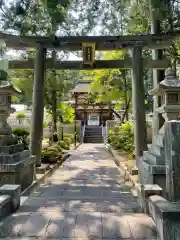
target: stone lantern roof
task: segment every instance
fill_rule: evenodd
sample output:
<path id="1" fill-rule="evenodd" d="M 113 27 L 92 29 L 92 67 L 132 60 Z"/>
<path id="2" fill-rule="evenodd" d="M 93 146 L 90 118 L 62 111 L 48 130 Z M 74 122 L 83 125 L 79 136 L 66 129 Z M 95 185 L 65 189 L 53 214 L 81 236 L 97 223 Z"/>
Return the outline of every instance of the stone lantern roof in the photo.
<path id="1" fill-rule="evenodd" d="M 176 78 L 176 75 L 174 70 L 170 68 L 168 68 L 165 72 L 165 79 L 158 84 L 158 86 L 154 89 L 148 92 L 152 95 L 162 95 L 163 92 L 174 91 L 179 92 L 180 90 L 180 80 Z"/>
<path id="2" fill-rule="evenodd" d="M 15 87 L 11 81 L 9 81 L 8 76 L 6 71 L 2 70 L 0 70 L 0 93 L 2 93 L 10 95 L 18 95 L 22 92 L 20 90 Z"/>
<path id="3" fill-rule="evenodd" d="M 6 82 L 0 82 L 0 93 L 6 93 L 12 95 L 17 95 L 21 94 L 21 91 L 14 86 L 12 86 L 14 85 L 10 82 L 4 81 Z"/>

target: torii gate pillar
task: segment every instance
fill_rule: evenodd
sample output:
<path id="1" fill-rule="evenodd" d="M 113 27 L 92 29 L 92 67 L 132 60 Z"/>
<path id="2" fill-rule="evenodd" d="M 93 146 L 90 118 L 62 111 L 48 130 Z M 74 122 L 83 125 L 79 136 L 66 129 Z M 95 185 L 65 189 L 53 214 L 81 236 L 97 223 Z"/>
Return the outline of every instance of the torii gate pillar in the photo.
<path id="1" fill-rule="evenodd" d="M 45 66 L 46 54 L 46 50 L 43 46 L 39 45 L 36 52 L 35 71 L 34 83 L 33 88 L 33 105 L 32 116 L 31 139 L 30 148 L 31 154 L 36 156 L 36 166 L 40 166 L 41 164 L 41 150 L 42 146 L 43 128 L 44 107 L 44 95 L 45 75 Z"/>
<path id="2" fill-rule="evenodd" d="M 147 149 L 147 137 L 145 109 L 145 105 L 144 100 L 145 102 L 145 96 L 143 78 L 143 65 L 142 52 L 142 48 L 138 46 L 135 46 L 132 50 L 132 66 L 133 64 L 132 73 L 132 99 L 133 111 L 134 131 L 135 152 L 136 162 L 138 167 L 138 161 L 139 157 L 143 155 L 143 151 Z"/>

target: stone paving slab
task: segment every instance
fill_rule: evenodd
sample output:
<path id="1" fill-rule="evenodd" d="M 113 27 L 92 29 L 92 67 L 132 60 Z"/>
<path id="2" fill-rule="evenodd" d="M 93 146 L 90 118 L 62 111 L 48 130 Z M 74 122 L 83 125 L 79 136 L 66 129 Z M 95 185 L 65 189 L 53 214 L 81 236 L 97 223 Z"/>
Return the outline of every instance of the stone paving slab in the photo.
<path id="1" fill-rule="evenodd" d="M 78 150 L 74 151 L 72 156 L 66 160 L 63 164 L 48 180 L 46 184 L 42 185 L 38 190 L 25 200 L 18 211 L 5 219 L 0 225 L 0 239 L 40 239 L 83 240 L 96 240 L 101 239 L 112 240 L 119 239 L 123 240 L 127 239 L 132 240 L 157 240 L 155 225 L 152 219 L 146 215 L 141 213 L 141 210 L 136 198 L 131 193 L 129 188 L 125 185 L 124 180 L 121 176 L 111 156 L 108 152 L 103 144 L 83 144 Z"/>

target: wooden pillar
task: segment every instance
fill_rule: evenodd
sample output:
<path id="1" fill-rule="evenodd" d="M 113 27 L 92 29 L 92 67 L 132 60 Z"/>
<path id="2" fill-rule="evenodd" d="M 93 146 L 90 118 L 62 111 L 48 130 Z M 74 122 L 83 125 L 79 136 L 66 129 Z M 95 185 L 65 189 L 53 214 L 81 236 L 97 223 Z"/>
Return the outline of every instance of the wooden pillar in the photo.
<path id="1" fill-rule="evenodd" d="M 31 138 L 30 150 L 32 155 L 36 155 L 36 166 L 40 166 L 41 164 L 41 150 L 42 146 L 43 128 L 44 107 L 44 94 L 45 74 L 45 66 L 46 54 L 46 50 L 43 46 L 39 45 L 37 49 L 36 55 L 35 68 L 35 73 L 33 89 L 33 104 L 32 117 Z"/>
<path id="2" fill-rule="evenodd" d="M 133 64 L 132 73 L 133 78 L 132 81 L 132 95 L 133 103 L 132 101 L 133 107 L 133 111 L 134 129 L 134 133 L 135 151 L 135 155 L 137 164 L 138 166 L 138 161 L 139 157 L 143 155 L 143 151 L 147 149 L 147 139 L 146 126 L 145 105 L 144 103 L 145 99 L 144 87 L 143 78 L 143 65 L 142 52 L 142 48 L 137 46 L 132 49 L 132 66 Z"/>

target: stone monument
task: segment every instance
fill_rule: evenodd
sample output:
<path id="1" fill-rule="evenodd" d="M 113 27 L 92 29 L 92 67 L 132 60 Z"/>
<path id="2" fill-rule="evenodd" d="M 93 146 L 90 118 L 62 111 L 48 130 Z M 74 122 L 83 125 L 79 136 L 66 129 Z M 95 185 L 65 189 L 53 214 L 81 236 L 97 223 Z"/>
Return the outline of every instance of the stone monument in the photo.
<path id="1" fill-rule="evenodd" d="M 163 190 L 164 196 L 166 193 L 166 175 L 165 152 L 165 124 L 159 131 L 152 144 L 147 151 L 145 151 L 141 160 L 139 164 L 139 175 L 141 184 L 158 184 Z M 171 69 L 167 69 L 165 72 L 165 79 L 161 82 L 159 84 L 156 89 L 154 89 L 150 92 L 152 95 L 161 96 L 161 106 L 155 110 L 159 113 L 161 113 L 165 121 L 165 122 L 173 120 L 178 120 L 180 112 L 180 80 L 176 79 L 175 72 Z"/>
<path id="2" fill-rule="evenodd" d="M 166 123 L 165 124 L 165 152 L 166 172 L 166 196 L 170 202 L 180 202 L 180 121 L 170 121 Z"/>
<path id="3" fill-rule="evenodd" d="M 11 99 L 12 95 L 19 94 L 19 91 L 14 88 L 12 84 L 8 79 L 7 72 L 1 69 L 0 72 L 0 185 L 7 184 L 17 184 L 21 185 L 22 190 L 29 186 L 33 181 L 34 176 L 35 172 L 35 157 L 30 156 L 30 150 L 24 150 L 24 144 L 19 142 L 18 141 L 17 137 L 12 134 L 12 130 L 7 121 L 9 115 L 15 111 L 11 106 Z"/>

